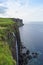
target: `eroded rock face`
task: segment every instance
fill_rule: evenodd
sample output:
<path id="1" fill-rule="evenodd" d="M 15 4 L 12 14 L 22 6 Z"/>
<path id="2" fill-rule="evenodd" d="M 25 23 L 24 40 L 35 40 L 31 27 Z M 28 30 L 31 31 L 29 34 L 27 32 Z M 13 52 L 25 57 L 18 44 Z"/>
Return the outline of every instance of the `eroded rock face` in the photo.
<path id="1" fill-rule="evenodd" d="M 12 53 L 13 59 L 17 60 L 16 59 L 16 37 L 13 36 L 12 32 L 9 32 L 8 35 L 8 42 L 10 49 Z"/>
<path id="2" fill-rule="evenodd" d="M 24 25 L 23 22 L 23 20 L 18 18 L 12 18 L 13 21 L 17 23 L 18 27 L 20 27 Z"/>

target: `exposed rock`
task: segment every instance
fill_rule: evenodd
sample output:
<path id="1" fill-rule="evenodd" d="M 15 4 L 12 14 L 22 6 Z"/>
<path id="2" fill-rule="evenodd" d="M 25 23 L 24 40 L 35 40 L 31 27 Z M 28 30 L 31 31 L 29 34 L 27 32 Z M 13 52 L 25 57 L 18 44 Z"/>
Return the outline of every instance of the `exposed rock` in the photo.
<path id="1" fill-rule="evenodd" d="M 23 22 L 23 20 L 18 18 L 12 18 L 13 21 L 17 23 L 18 27 L 20 27 L 24 25 Z"/>
<path id="2" fill-rule="evenodd" d="M 29 49 L 28 51 L 27 49 L 26 54 L 29 55 L 30 53 Z"/>
<path id="3" fill-rule="evenodd" d="M 38 57 L 38 53 L 34 52 L 36 53 L 32 53 L 33 58 L 37 58 Z"/>

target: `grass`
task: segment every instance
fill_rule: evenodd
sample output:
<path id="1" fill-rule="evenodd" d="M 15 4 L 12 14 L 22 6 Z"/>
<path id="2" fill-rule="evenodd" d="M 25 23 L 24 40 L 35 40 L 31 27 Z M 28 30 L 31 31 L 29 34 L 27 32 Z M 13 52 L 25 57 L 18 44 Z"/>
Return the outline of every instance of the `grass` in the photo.
<path id="1" fill-rule="evenodd" d="M 13 22 L 12 22 L 11 18 L 0 18 L 0 24 L 6 25 L 4 24 L 10 24 L 10 25 L 15 23 Z"/>
<path id="2" fill-rule="evenodd" d="M 0 65 L 15 65 L 16 63 L 17 62 L 13 59 L 12 54 L 9 48 L 8 42 L 7 41 L 2 39 L 3 38 L 7 38 L 6 34 L 7 36 L 7 31 L 9 28 L 9 31 L 13 31 L 14 30 L 13 27 L 15 23 L 9 18 L 0 18 Z"/>
<path id="3" fill-rule="evenodd" d="M 0 41 L 0 65 L 14 65 L 16 63 L 13 59 L 11 54 L 11 50 L 10 52 L 9 47 L 7 43 L 8 42 L 2 41 Z"/>

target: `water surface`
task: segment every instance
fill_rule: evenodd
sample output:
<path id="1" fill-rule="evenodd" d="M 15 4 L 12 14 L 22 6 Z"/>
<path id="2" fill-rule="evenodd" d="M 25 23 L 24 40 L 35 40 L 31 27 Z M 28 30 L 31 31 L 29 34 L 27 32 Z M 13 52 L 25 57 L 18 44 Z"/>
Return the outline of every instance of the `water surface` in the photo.
<path id="1" fill-rule="evenodd" d="M 34 23 L 24 24 L 24 26 L 22 27 L 20 27 L 20 32 L 21 38 L 23 45 L 27 47 L 28 50 L 29 48 L 30 52 L 38 52 L 39 53 L 39 57 L 38 58 L 33 60 L 33 59 L 27 64 L 30 65 L 43 65 L 43 23 L 42 22 L 40 23 L 36 23 L 32 22 Z"/>

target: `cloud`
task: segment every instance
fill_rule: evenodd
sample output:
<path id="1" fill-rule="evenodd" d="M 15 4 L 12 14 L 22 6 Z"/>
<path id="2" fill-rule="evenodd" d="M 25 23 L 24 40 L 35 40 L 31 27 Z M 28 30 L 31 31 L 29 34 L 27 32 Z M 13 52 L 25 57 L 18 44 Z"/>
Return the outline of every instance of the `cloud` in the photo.
<path id="1" fill-rule="evenodd" d="M 5 1 L 7 0 L 0 0 L 0 14 L 2 14 L 2 15 L 6 13 L 7 8 L 6 4 L 7 6 L 7 1 L 9 0 Z M 0 15 L 0 17 L 1 17 L 1 16 Z"/>
<path id="2" fill-rule="evenodd" d="M 35 6 L 34 4 L 34 6 L 30 5 L 30 0 L 8 0 L 6 7 L 8 8 L 6 12 L 5 11 L 4 15 L 2 15 L 4 14 L 0 15 L 0 17 L 12 17 L 21 18 L 25 21 L 23 22 L 28 21 L 26 22 L 33 21 L 43 21 L 43 5 L 39 6 Z M 5 6 L 5 5 L 4 4 L 4 6 Z M 6 9 L 5 8 L 5 10 L 6 10 Z"/>
<path id="3" fill-rule="evenodd" d="M 9 0 L 8 4 L 7 8 L 8 6 L 8 9 L 6 13 L 8 14 L 5 16 L 12 17 L 17 17 L 22 18 L 26 15 L 27 3 L 26 1 L 24 4 L 25 5 L 21 5 L 20 1 L 14 1 L 16 2 L 12 1 Z"/>
<path id="4" fill-rule="evenodd" d="M 7 1 L 8 0 L 0 0 L 0 3 L 3 3 Z"/>
<path id="5" fill-rule="evenodd" d="M 5 13 L 7 8 L 2 6 L 0 6 L 0 14 L 4 14 Z"/>
<path id="6" fill-rule="evenodd" d="M 7 0 L 0 0 L 0 3 L 3 3 L 9 1 Z"/>

